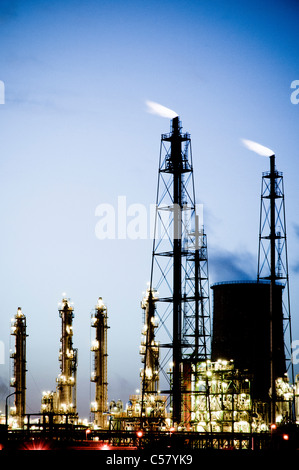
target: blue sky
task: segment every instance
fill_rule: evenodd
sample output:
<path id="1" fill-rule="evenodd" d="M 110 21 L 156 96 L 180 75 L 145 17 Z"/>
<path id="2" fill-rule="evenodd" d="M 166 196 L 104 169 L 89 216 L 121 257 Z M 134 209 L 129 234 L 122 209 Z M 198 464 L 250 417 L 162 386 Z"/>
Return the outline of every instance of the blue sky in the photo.
<path id="1" fill-rule="evenodd" d="M 249 151 L 241 143 L 240 138 L 251 139 L 275 150 L 278 169 L 284 173 L 293 328 L 293 339 L 299 339 L 297 284 L 299 280 L 298 227 L 299 106 L 291 103 L 291 82 L 299 78 L 298 4 L 293 1 L 260 2 L 214 1 L 84 1 L 37 1 L 2 1 L 0 7 L 1 44 L 0 79 L 5 83 L 5 104 L 0 105 L 1 138 L 0 174 L 2 227 L 0 248 L 1 270 L 0 340 L 5 343 L 5 364 L 0 366 L 0 376 L 6 384 L 9 377 L 10 320 L 20 305 L 27 317 L 28 339 L 28 412 L 39 411 L 42 390 L 54 389 L 59 369 L 58 357 L 60 326 L 57 305 L 65 291 L 74 303 L 74 346 L 78 348 L 78 406 L 81 417 L 87 416 L 93 390 L 90 386 L 90 315 L 100 295 L 107 303 L 109 318 L 109 399 L 127 399 L 139 386 L 141 316 L 140 301 L 150 275 L 152 240 L 97 240 L 95 208 L 102 203 L 116 205 L 118 196 L 126 196 L 128 204 L 138 203 L 147 206 L 155 202 L 160 140 L 161 134 L 169 131 L 169 120 L 147 113 L 146 100 L 155 101 L 175 110 L 179 114 L 184 130 L 191 133 L 197 202 L 204 204 L 204 223 L 208 238 L 210 282 L 256 277 L 261 174 L 269 168 L 268 160 Z"/>

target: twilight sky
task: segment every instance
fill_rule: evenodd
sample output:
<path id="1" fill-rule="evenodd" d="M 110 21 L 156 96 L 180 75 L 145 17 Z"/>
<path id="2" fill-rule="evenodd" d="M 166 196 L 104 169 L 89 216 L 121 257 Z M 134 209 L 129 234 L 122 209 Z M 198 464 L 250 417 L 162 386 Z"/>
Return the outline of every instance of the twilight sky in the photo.
<path id="1" fill-rule="evenodd" d="M 99 296 L 103 297 L 109 313 L 108 348 L 109 400 L 121 398 L 125 403 L 139 385 L 139 350 L 142 322 L 140 303 L 150 275 L 152 240 L 123 238 L 100 240 L 96 237 L 97 206 L 110 203 L 117 215 L 119 196 L 127 205 L 140 204 L 147 208 L 155 202 L 161 134 L 170 131 L 169 119 L 147 113 L 146 100 L 154 101 L 172 109 L 179 114 L 184 131 L 191 134 L 197 203 L 203 203 L 205 228 L 208 240 L 210 282 L 256 279 L 261 175 L 270 168 L 268 159 L 254 154 L 242 145 L 241 138 L 250 139 L 275 150 L 277 167 L 284 174 L 293 332 L 293 340 L 299 340 L 299 291 L 299 208 L 299 105 L 291 102 L 291 83 L 299 78 L 299 7 L 297 1 L 207 1 L 117 1 L 2 0 L 0 4 L 0 77 L 5 87 L 5 101 L 0 107 L 1 270 L 0 339 L 5 345 L 5 364 L 0 364 L 2 403 L 12 374 L 9 352 L 14 343 L 10 333 L 10 321 L 20 305 L 27 318 L 27 412 L 39 412 L 42 390 L 54 390 L 59 369 L 60 321 L 57 308 L 63 292 L 74 302 L 74 347 L 78 348 L 78 409 L 81 417 L 88 417 L 94 390 L 89 381 L 91 366 L 90 341 L 93 336 L 89 318 Z"/>

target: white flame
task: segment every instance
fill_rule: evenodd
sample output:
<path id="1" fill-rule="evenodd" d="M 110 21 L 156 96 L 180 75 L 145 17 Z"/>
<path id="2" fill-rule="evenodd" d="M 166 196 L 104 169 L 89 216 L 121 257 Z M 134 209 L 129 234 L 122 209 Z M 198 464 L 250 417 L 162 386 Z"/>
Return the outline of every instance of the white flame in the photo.
<path id="1" fill-rule="evenodd" d="M 275 152 L 272 150 L 262 145 L 250 140 L 242 139 L 241 139 L 243 143 L 249 150 L 253 151 L 262 156 L 269 157 L 273 155 L 274 155 Z"/>
<path id="2" fill-rule="evenodd" d="M 155 102 L 150 101 L 146 101 L 147 107 L 148 107 L 147 111 L 150 113 L 159 115 L 159 116 L 171 119 L 177 117 L 178 115 L 176 112 L 162 105 Z"/>

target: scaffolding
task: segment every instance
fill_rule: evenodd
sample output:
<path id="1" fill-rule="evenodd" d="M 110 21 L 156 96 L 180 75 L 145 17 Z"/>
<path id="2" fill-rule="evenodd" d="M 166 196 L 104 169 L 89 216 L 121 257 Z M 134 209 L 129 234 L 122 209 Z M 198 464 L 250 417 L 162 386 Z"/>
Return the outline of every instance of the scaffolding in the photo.
<path id="1" fill-rule="evenodd" d="M 190 134 L 182 132 L 181 124 L 178 117 L 171 120 L 171 133 L 161 135 L 160 156 L 156 203 L 156 211 L 150 285 L 150 290 L 157 292 L 155 306 L 159 324 L 158 328 L 160 352 L 159 371 L 162 393 L 169 396 L 168 405 L 174 426 L 180 426 L 182 419 L 182 404 L 186 398 L 182 385 L 183 369 L 187 363 L 191 364 L 208 358 L 208 343 L 210 336 L 209 294 L 208 281 L 206 236 L 202 224 L 202 206 L 196 204 L 193 174 L 193 169 Z"/>

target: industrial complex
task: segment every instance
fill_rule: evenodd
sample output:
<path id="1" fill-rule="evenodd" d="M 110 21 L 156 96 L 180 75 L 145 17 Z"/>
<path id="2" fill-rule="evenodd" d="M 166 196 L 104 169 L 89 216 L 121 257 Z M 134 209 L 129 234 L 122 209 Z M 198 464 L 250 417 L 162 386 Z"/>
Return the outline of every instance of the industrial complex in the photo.
<path id="1" fill-rule="evenodd" d="M 11 334 L 14 338 L 15 348 L 11 355 L 14 374 L 11 380 L 11 391 L 6 400 L 6 411 L 1 423 L 0 444 L 2 449 L 27 449 L 38 442 L 50 449 L 135 449 L 160 448 L 261 450 L 289 446 L 297 447 L 297 425 L 299 421 L 299 380 L 294 375 L 291 346 L 292 339 L 283 174 L 276 168 L 275 154 L 269 156 L 269 169 L 262 174 L 259 239 L 256 278 L 249 281 L 220 282 L 210 286 L 209 281 L 207 238 L 196 199 L 190 134 L 183 132 L 179 116 L 170 120 L 170 133 L 162 134 L 161 140 L 156 199 L 155 230 L 148 288 L 141 302 L 141 314 L 143 318 L 142 338 L 140 346 L 140 389 L 129 397 L 126 404 L 109 400 L 107 345 L 109 341 L 108 314 L 104 299 L 98 298 L 91 320 L 92 381 L 94 394 L 90 408 L 92 420 L 86 424 L 78 415 L 76 403 L 77 369 L 77 350 L 74 346 L 77 332 L 73 330 L 73 306 L 68 298 L 63 298 L 58 309 L 61 325 L 60 370 L 54 389 L 43 394 L 40 409 L 34 416 L 26 411 L 26 317 L 19 307 L 12 321 Z M 13 406 L 7 406 L 13 400 Z"/>

